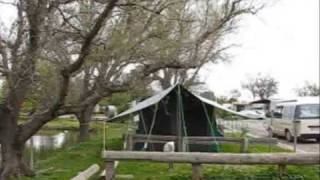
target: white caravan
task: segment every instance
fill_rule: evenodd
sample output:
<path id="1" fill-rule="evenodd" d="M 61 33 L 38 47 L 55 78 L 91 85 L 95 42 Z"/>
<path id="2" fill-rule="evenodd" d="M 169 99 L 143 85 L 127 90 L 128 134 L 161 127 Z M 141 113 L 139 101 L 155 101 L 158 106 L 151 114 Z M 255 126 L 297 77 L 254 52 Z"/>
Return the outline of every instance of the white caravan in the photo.
<path id="1" fill-rule="evenodd" d="M 297 137 L 301 139 L 317 139 L 317 141 L 320 141 L 320 110 L 319 97 L 315 97 L 313 98 L 309 98 L 298 100 L 294 102 L 281 103 L 277 104 L 273 112 L 273 116 L 271 119 L 269 130 L 272 135 L 284 136 L 288 141 L 292 141 L 295 132 L 294 128 L 296 123 L 296 129 Z"/>

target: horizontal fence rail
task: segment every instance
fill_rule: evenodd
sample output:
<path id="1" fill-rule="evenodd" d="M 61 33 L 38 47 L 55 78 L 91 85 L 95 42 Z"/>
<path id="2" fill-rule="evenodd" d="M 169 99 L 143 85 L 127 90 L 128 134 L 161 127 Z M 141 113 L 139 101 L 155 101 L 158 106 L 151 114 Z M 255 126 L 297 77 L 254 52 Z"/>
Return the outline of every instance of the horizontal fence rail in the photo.
<path id="1" fill-rule="evenodd" d="M 186 163 L 193 163 L 216 164 L 234 164 L 255 165 L 264 164 L 262 165 L 281 164 L 299 165 L 314 164 L 319 164 L 320 160 L 318 153 L 305 153 L 301 154 L 291 153 L 245 153 L 241 154 L 233 153 L 211 153 L 189 152 L 178 152 L 174 153 L 170 152 L 148 152 L 126 151 L 107 151 L 104 157 L 106 161 L 124 160 L 128 161 L 132 160 L 137 161 L 146 161 L 163 162 Z"/>
<path id="2" fill-rule="evenodd" d="M 113 165 L 115 161 L 147 161 L 152 162 L 175 163 L 188 163 L 192 164 L 192 179 L 196 180 L 201 179 L 201 164 L 216 164 L 243 165 L 279 165 L 279 175 L 281 176 L 285 173 L 286 169 L 286 165 L 315 165 L 320 163 L 320 157 L 319 153 L 305 153 L 301 154 L 293 153 L 246 153 L 241 154 L 233 153 L 211 153 L 189 152 L 177 152 L 173 153 L 161 152 L 148 152 L 126 151 L 106 151 L 104 158 L 106 162 L 106 172 L 109 173 L 106 177 L 107 180 L 112 180 L 114 176 L 114 170 Z"/>
<path id="3" fill-rule="evenodd" d="M 127 136 L 136 142 L 154 142 L 165 143 L 169 141 L 175 141 L 178 139 L 177 136 L 159 135 L 153 135 L 133 134 L 128 134 Z M 246 138 L 236 137 L 222 137 L 202 136 L 189 136 L 187 137 L 183 137 L 183 139 L 184 139 L 190 143 L 192 143 L 196 141 L 210 141 L 215 142 L 213 141 L 221 142 L 225 142 L 240 143 Z M 276 138 L 247 138 L 249 141 L 253 143 L 270 144 L 270 143 L 275 144 L 278 142 Z"/>
<path id="4" fill-rule="evenodd" d="M 276 145 L 279 141 L 275 138 L 252 138 L 230 137 L 223 137 L 201 136 L 189 136 L 187 137 L 183 137 L 183 142 L 186 144 L 195 144 L 210 145 L 218 143 L 223 144 L 240 144 L 241 146 L 241 152 L 247 152 L 249 144 L 257 144 Z M 127 150 L 133 150 L 134 144 L 137 143 L 165 143 L 171 141 L 173 141 L 177 143 L 179 137 L 175 136 L 165 135 L 155 135 L 135 134 L 128 134 L 126 135 L 127 141 L 126 139 L 127 145 Z"/>

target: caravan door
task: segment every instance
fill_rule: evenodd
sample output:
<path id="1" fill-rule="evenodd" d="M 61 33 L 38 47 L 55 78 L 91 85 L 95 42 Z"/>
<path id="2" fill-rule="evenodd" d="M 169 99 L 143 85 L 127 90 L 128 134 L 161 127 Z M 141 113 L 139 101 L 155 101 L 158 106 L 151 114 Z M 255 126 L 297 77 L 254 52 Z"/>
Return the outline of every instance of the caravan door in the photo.
<path id="1" fill-rule="evenodd" d="M 280 127 L 282 119 L 283 113 L 283 106 L 277 106 L 273 112 L 273 119 L 272 117 L 271 122 L 270 129 L 271 129 L 273 134 L 278 135 L 282 135 L 282 131 Z"/>

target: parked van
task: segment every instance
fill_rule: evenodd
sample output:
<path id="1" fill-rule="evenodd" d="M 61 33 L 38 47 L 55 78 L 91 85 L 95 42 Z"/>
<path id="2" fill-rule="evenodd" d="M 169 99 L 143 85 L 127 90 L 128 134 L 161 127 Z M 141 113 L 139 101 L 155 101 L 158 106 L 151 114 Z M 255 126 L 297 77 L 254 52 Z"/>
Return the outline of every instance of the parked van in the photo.
<path id="1" fill-rule="evenodd" d="M 289 141 L 293 141 L 294 131 L 294 124 L 296 124 L 297 137 L 301 139 L 317 139 L 317 141 L 320 141 L 320 109 L 319 96 L 314 98 L 309 98 L 301 100 L 297 100 L 296 102 L 289 102 L 277 104 L 275 109 L 273 110 L 270 124 L 269 129 L 270 133 L 275 136 L 276 135 L 283 136 Z"/>

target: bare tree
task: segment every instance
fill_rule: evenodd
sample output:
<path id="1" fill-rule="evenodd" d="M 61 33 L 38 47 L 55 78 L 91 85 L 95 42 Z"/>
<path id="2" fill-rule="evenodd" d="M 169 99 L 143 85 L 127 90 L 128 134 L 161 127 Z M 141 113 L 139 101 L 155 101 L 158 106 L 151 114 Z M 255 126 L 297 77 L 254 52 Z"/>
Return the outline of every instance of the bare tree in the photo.
<path id="1" fill-rule="evenodd" d="M 188 21 L 181 21 L 178 23 L 173 25 L 169 24 L 172 30 L 168 33 L 168 43 L 173 42 L 172 49 L 168 51 L 165 55 L 168 58 L 182 59 L 185 62 L 191 63 L 196 65 L 196 68 L 186 71 L 185 69 L 175 70 L 166 69 L 154 75 L 154 79 L 159 81 L 162 88 L 166 88 L 169 86 L 178 82 L 185 84 L 186 86 L 195 85 L 201 85 L 202 83 L 198 76 L 201 69 L 204 65 L 211 63 L 217 63 L 228 60 L 228 55 L 227 50 L 235 45 L 232 43 L 226 44 L 224 40 L 227 37 L 237 29 L 238 23 L 243 16 L 255 14 L 264 6 L 261 5 L 249 3 L 245 0 L 215 1 L 206 0 L 206 1 L 193 2 L 191 9 L 190 4 L 185 4 L 181 10 L 180 16 L 187 17 Z M 171 38 L 173 33 L 175 38 Z"/>
<path id="2" fill-rule="evenodd" d="M 257 74 L 257 75 L 249 77 L 247 81 L 242 83 L 242 88 L 247 90 L 250 91 L 254 99 L 255 98 L 257 97 L 261 99 L 266 99 L 274 95 L 278 92 L 278 86 L 279 82 L 272 77 L 268 75 L 262 75 L 261 73 Z"/>
<path id="3" fill-rule="evenodd" d="M 19 176 L 22 175 L 33 175 L 33 173 L 22 160 L 22 152 L 26 141 L 41 128 L 44 124 L 58 116 L 58 111 L 65 101 L 69 87 L 70 78 L 83 64 L 86 58 L 90 52 L 90 48 L 94 39 L 115 7 L 117 0 L 112 0 L 106 5 L 93 21 L 92 25 L 87 32 L 82 32 L 83 40 L 77 44 L 79 51 L 75 53 L 77 56 L 59 71 L 59 81 L 60 79 L 58 94 L 56 100 L 47 108 L 39 110 L 32 116 L 30 120 L 22 124 L 18 124 L 18 118 L 22 103 L 23 103 L 35 77 L 36 67 L 40 60 L 39 56 L 42 52 L 42 48 L 46 43 L 46 37 L 52 35 L 54 29 L 53 25 L 63 26 L 65 22 L 65 18 L 63 15 L 54 25 L 51 21 L 52 16 L 60 12 L 60 8 L 65 5 L 71 3 L 76 3 L 73 1 L 65 1 L 32 0 L 28 1 L 18 1 L 16 5 L 18 14 L 16 24 L 13 30 L 15 35 L 13 38 L 7 37 L 0 37 L 1 67 L 1 74 L 6 77 L 6 81 L 8 84 L 8 92 L 0 106 L 0 137 L 2 160 L 1 174 L 0 179 L 6 179 L 11 175 Z M 76 4 L 72 6 L 77 8 Z"/>
<path id="4" fill-rule="evenodd" d="M 196 13 L 189 9 L 190 1 L 159 1 L 159 3 L 148 7 L 148 11 L 142 11 L 146 6 L 141 7 L 136 4 L 122 4 L 120 9 L 129 12 L 118 18 L 116 26 L 112 31 L 113 36 L 109 38 L 109 44 L 97 48 L 95 54 L 90 58 L 93 63 L 91 63 L 91 70 L 85 70 L 82 77 L 81 97 L 75 102 L 66 107 L 66 112 L 75 113 L 79 120 L 80 124 L 80 136 L 82 140 L 88 137 L 89 125 L 93 108 L 103 97 L 111 96 L 114 93 L 121 91 L 127 91 L 135 88 L 139 86 L 145 87 L 151 82 L 155 80 L 159 80 L 163 88 L 169 87 L 172 83 L 179 82 L 188 82 L 193 81 L 192 85 L 200 83 L 196 75 L 201 67 L 208 61 L 214 62 L 217 58 L 221 58 L 226 47 L 219 49 L 221 39 L 235 27 L 234 23 L 240 15 L 244 14 L 255 13 L 256 9 L 252 6 L 243 6 L 241 1 L 232 2 L 228 1 L 222 6 L 215 7 L 214 11 L 208 11 L 214 4 L 206 5 L 207 11 L 203 16 L 195 16 Z M 193 75 L 186 72 L 191 69 L 195 69 Z M 125 71 L 129 66 L 132 70 L 128 72 Z M 199 28 L 200 30 L 195 32 L 194 28 Z M 139 17 L 138 23 L 134 17 Z M 213 13 L 216 16 L 210 18 Z M 202 22 L 205 18 L 207 22 Z M 201 36 L 196 35 L 200 32 Z M 92 64 L 96 64 L 93 68 Z"/>
<path id="5" fill-rule="evenodd" d="M 94 107 L 102 98 L 110 96 L 114 93 L 122 92 L 143 87 L 147 87 L 151 79 L 149 76 L 163 69 L 179 69 L 194 68 L 195 65 L 172 59 L 164 59 L 161 55 L 167 49 L 164 45 L 167 39 L 163 38 L 162 32 L 169 31 L 171 27 L 161 26 L 161 31 L 158 21 L 172 21 L 176 22 L 179 20 L 171 19 L 167 19 L 158 13 L 166 13 L 173 10 L 176 4 L 182 3 L 179 1 L 162 1 L 154 5 L 148 6 L 148 10 L 144 11 L 140 6 L 137 7 L 132 4 L 119 4 L 120 9 L 119 12 L 123 12 L 114 23 L 111 32 L 112 36 L 109 36 L 108 44 L 104 44 L 103 42 L 94 49 L 95 53 L 88 57 L 87 64 L 83 67 L 83 71 L 77 78 L 76 82 L 82 82 L 78 88 L 81 93 L 74 93 L 80 95 L 74 100 L 69 102 L 61 109 L 60 113 L 72 113 L 76 115 L 80 123 L 80 140 L 85 140 L 89 134 L 89 125 L 92 113 Z M 138 16 L 140 21 L 135 20 Z M 155 16 L 155 12 L 158 14 Z"/>
<path id="6" fill-rule="evenodd" d="M 299 96 L 320 96 L 320 92 L 319 85 L 318 85 L 315 83 L 312 84 L 312 83 L 306 81 L 303 87 L 295 89 L 296 94 Z"/>
<path id="7" fill-rule="evenodd" d="M 238 100 L 241 96 L 241 92 L 237 89 L 232 89 L 230 92 L 229 99 L 230 97 L 230 101 L 238 101 Z"/>
<path id="8" fill-rule="evenodd" d="M 2 163 L 0 179 L 6 179 L 11 175 L 34 175 L 21 158 L 25 142 L 45 124 L 63 114 L 72 113 L 77 113 L 82 124 L 84 133 L 88 129 L 87 122 L 91 115 L 93 106 L 102 98 L 111 95 L 116 92 L 126 91 L 135 87 L 139 83 L 143 84 L 152 81 L 151 75 L 156 74 L 163 69 L 186 69 L 195 68 L 203 65 L 205 59 L 209 59 L 217 54 L 218 47 L 213 51 L 205 51 L 210 48 L 210 42 L 218 37 L 222 26 L 235 22 L 229 20 L 244 12 L 251 12 L 252 8 L 239 10 L 240 4 L 245 0 L 227 0 L 224 6 L 219 6 L 223 13 L 217 16 L 212 14 L 214 18 L 210 24 L 210 31 L 200 32 L 201 37 L 197 37 L 197 32 L 183 34 L 176 39 L 177 30 L 183 31 L 185 28 L 182 22 L 193 22 L 192 1 L 154 1 L 98 0 L 89 2 L 70 0 L 53 1 L 47 0 L 21 0 L 13 4 L 17 9 L 17 19 L 9 34 L 0 33 L 0 73 L 7 85 L 7 91 L 0 105 L 0 136 Z M 39 92 L 48 96 L 36 97 L 40 104 L 27 122 L 19 123 L 18 119 L 23 102 L 30 96 L 34 96 Z M 78 78 L 83 79 L 83 89 L 79 94 L 79 98 L 74 98 L 70 92 L 74 82 Z M 190 35 L 194 37 L 191 44 L 183 39 Z M 197 23 L 188 27 L 189 31 L 197 30 Z M 186 14 L 174 12 L 178 9 L 179 12 L 190 11 Z M 45 80 L 50 75 L 50 82 Z M 41 68 L 49 71 L 42 72 Z M 183 6 L 176 2 L 182 2 Z"/>

